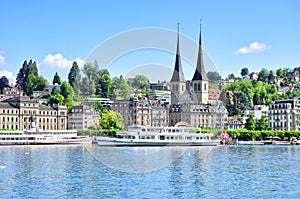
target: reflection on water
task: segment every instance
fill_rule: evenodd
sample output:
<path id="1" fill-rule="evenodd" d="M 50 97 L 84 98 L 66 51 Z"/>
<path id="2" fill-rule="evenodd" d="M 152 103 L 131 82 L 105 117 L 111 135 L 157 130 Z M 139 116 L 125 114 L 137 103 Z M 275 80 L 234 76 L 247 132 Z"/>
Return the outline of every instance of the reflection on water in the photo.
<path id="1" fill-rule="evenodd" d="M 299 189 L 300 179 L 300 146 L 229 146 L 207 147 L 147 147 L 143 148 L 131 147 L 126 147 L 70 146 L 19 146 L 15 147 L 0 147 L 0 178 L 1 198 L 297 198 L 300 193 Z"/>

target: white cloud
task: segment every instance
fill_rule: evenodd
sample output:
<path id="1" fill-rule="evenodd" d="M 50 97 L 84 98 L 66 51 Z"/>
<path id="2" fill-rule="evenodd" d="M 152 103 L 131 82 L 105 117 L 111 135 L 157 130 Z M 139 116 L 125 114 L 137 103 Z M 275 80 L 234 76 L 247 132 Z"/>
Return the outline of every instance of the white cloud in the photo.
<path id="1" fill-rule="evenodd" d="M 6 61 L 4 56 L 0 54 L 0 67 L 2 65 L 6 65 Z"/>
<path id="2" fill-rule="evenodd" d="M 266 50 L 273 48 L 271 47 L 273 46 L 262 43 L 256 42 L 254 42 L 249 45 L 250 46 L 245 46 L 239 49 L 234 53 L 237 54 L 246 54 L 253 53 L 262 52 Z"/>
<path id="3" fill-rule="evenodd" d="M 1 70 L 3 71 L 0 71 L 0 77 L 4 76 L 10 81 L 8 82 L 14 84 L 16 80 L 16 77 L 12 74 L 14 73 L 5 70 Z"/>
<path id="4" fill-rule="evenodd" d="M 84 65 L 85 61 L 79 58 L 74 59 L 76 60 L 72 60 L 66 58 L 61 54 L 48 54 L 44 59 L 44 64 L 51 67 L 64 68 L 70 68 L 72 65 L 74 61 L 76 61 L 79 67 L 82 67 Z"/>

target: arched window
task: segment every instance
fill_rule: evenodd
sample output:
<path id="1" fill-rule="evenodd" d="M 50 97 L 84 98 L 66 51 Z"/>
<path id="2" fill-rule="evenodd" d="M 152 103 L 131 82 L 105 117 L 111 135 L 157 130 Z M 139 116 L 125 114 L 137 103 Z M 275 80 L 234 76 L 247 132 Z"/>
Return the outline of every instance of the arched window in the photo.
<path id="1" fill-rule="evenodd" d="M 206 83 L 204 83 L 204 91 L 206 91 Z"/>
<path id="2" fill-rule="evenodd" d="M 201 91 L 201 83 L 199 83 L 198 86 L 198 91 Z"/>
<path id="3" fill-rule="evenodd" d="M 194 91 L 197 91 L 197 83 L 194 83 Z"/>

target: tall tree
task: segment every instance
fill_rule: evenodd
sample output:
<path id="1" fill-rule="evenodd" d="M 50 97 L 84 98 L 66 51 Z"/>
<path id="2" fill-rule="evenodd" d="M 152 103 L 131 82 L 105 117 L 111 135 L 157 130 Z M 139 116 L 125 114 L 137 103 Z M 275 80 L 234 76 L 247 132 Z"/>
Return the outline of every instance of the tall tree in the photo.
<path id="1" fill-rule="evenodd" d="M 80 82 L 81 78 L 80 71 L 79 67 L 76 61 L 74 61 L 71 69 L 70 70 L 69 74 L 68 75 L 68 79 L 71 86 L 73 87 L 75 95 L 79 95 L 80 93 Z"/>
<path id="2" fill-rule="evenodd" d="M 251 114 L 247 119 L 245 124 L 245 128 L 248 130 L 253 131 L 256 129 L 256 121 L 254 120 L 254 116 Z"/>
<path id="3" fill-rule="evenodd" d="M 57 72 L 56 72 L 53 79 L 52 84 L 55 85 L 56 84 L 61 85 L 61 79 Z"/>
<path id="4" fill-rule="evenodd" d="M 122 76 L 124 75 L 121 75 L 119 81 L 120 79 L 119 86 L 121 97 L 126 98 L 130 97 L 128 95 L 128 94 L 130 91 L 130 87 L 128 85 L 126 79 Z"/>
<path id="5" fill-rule="evenodd" d="M 112 95 L 114 86 L 109 74 L 105 73 L 103 73 L 100 79 L 96 88 L 96 94 L 101 97 L 106 98 L 110 98 Z"/>
<path id="6" fill-rule="evenodd" d="M 25 60 L 17 75 L 16 82 L 19 86 L 20 85 L 23 91 L 26 95 L 30 95 L 34 89 L 29 87 L 28 85 L 39 80 L 37 65 L 35 61 L 30 60 L 28 64 L 26 60 Z M 31 79 L 29 81 L 29 76 L 32 75 Z"/>

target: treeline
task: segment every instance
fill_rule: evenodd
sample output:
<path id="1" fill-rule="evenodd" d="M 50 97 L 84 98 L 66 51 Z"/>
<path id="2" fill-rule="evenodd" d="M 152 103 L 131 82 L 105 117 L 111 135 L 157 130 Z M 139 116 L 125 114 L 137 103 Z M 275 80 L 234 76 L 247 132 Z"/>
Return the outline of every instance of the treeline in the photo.
<path id="1" fill-rule="evenodd" d="M 300 137 L 300 131 L 291 131 L 275 130 L 277 131 L 269 130 L 264 130 L 262 131 L 242 129 L 237 129 L 239 130 L 227 130 L 227 132 L 230 136 L 230 138 L 236 138 L 240 140 L 247 141 L 253 140 L 254 139 L 255 141 L 264 140 L 271 137 L 279 137 L 284 141 L 288 141 L 293 137 L 297 138 Z"/>
<path id="2" fill-rule="evenodd" d="M 52 84 L 54 85 L 52 90 L 49 90 L 50 94 L 39 96 L 43 98 L 48 98 L 50 104 L 58 104 L 67 105 L 69 109 L 72 105 L 72 100 L 79 103 L 87 97 L 95 97 L 115 99 L 129 99 L 131 90 L 137 89 L 145 92 L 145 91 L 149 86 L 149 81 L 147 77 L 143 75 L 136 75 L 135 77 L 126 79 L 123 76 L 111 78 L 108 69 L 99 69 L 98 63 L 95 60 L 94 64 L 88 63 L 84 65 L 82 69 L 80 69 L 76 61 L 74 61 L 68 74 L 68 79 L 65 81 L 61 80 L 60 75 L 56 72 L 53 78 Z M 16 86 L 23 91 L 24 95 L 32 96 L 33 91 L 45 91 L 49 84 L 45 78 L 39 75 L 37 64 L 34 60 L 29 61 L 25 60 L 21 68 L 19 69 L 16 80 Z M 10 87 L 8 79 L 3 75 L 0 79 L 0 92 L 2 95 L 4 87 Z"/>
<path id="3" fill-rule="evenodd" d="M 263 69 L 257 73 L 257 80 L 251 80 L 243 81 L 241 77 L 235 77 L 232 73 L 228 77 L 229 79 L 233 79 L 236 81 L 223 86 L 222 100 L 225 104 L 230 116 L 239 115 L 243 115 L 245 110 L 252 110 L 254 105 L 268 105 L 274 103 L 275 100 L 286 99 L 290 99 L 296 96 L 300 96 L 300 85 L 297 83 L 296 78 L 300 73 L 300 68 L 289 69 L 288 67 L 283 69 L 277 69 L 276 72 L 271 70 Z M 289 90 L 283 94 L 278 93 L 278 88 L 284 86 L 293 86 L 293 91 Z M 248 68 L 243 68 L 241 71 L 241 76 L 244 77 L 254 75 L 250 74 Z"/>

